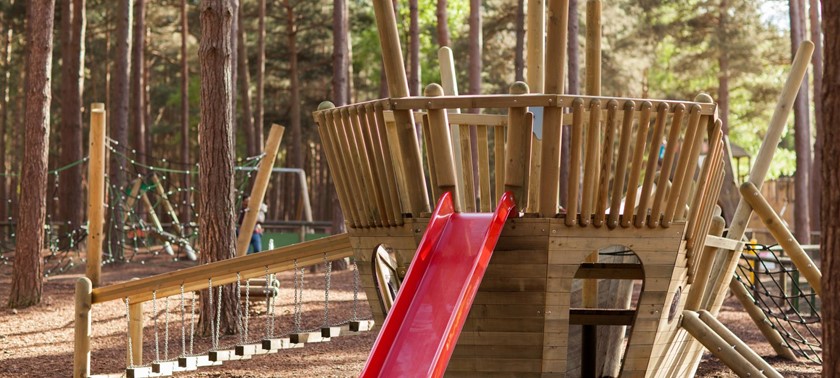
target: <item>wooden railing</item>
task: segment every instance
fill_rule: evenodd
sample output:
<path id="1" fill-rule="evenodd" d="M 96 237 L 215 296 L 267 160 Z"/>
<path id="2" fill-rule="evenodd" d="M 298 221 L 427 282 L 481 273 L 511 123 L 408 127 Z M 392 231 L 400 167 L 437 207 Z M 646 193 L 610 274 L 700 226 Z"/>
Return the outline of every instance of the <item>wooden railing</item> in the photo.
<path id="1" fill-rule="evenodd" d="M 94 305 L 116 300 L 125 301 L 129 306 L 129 324 L 128 335 L 131 342 L 131 359 L 139 366 L 142 359 L 143 304 L 149 301 L 160 300 L 186 292 L 192 292 L 213 287 L 217 287 L 241 281 L 263 278 L 267 275 L 290 270 L 296 266 L 300 268 L 351 256 L 353 252 L 348 235 L 341 234 L 246 256 L 215 262 L 139 279 L 93 289 L 88 278 L 81 278 L 76 288 L 75 343 L 74 356 L 74 377 L 90 377 L 90 358 L 91 312 Z"/>
<path id="2" fill-rule="evenodd" d="M 404 216 L 422 217 L 443 191 L 451 190 L 456 193 L 456 205 L 464 211 L 489 211 L 501 192 L 512 190 L 519 204 L 527 204 L 529 183 L 534 179 L 544 183 L 559 179 L 559 167 L 542 167 L 540 172 L 530 172 L 532 130 L 558 128 L 567 124 L 571 131 L 569 180 L 558 184 L 567 186 L 568 197 L 560 199 L 558 194 L 541 196 L 539 209 L 555 209 L 538 215 L 548 217 L 563 216 L 567 226 L 587 226 L 615 228 L 670 227 L 674 222 L 687 223 L 686 238 L 691 246 L 700 245 L 708 230 L 722 180 L 723 149 L 720 123 L 716 116 L 716 106 L 708 96 L 701 94 L 696 102 L 563 95 L 527 94 L 527 86 L 519 82 L 511 88 L 512 95 L 444 96 L 435 84 L 427 88 L 426 97 L 384 99 L 336 108 L 325 102 L 314 114 L 336 182 L 342 208 L 351 227 L 388 227 L 402 225 Z M 417 137 L 419 151 L 401 135 L 400 124 L 408 118 L 423 137 Z M 535 124 L 535 115 L 548 109 L 560 109 L 562 117 L 554 124 Z M 472 142 L 468 130 L 475 127 L 478 160 L 473 162 L 469 151 Z M 481 109 L 490 114 L 452 114 L 455 109 Z M 543 145 L 543 151 L 560 151 Z M 705 149 L 705 158 L 698 164 Z M 460 154 L 462 161 L 453 161 Z"/>

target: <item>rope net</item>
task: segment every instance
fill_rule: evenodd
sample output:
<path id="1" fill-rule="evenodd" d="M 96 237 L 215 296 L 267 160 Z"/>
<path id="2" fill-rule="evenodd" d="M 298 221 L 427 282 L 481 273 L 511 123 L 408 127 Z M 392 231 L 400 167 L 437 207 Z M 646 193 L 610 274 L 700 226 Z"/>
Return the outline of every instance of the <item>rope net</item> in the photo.
<path id="1" fill-rule="evenodd" d="M 739 263 L 736 277 L 752 296 L 753 301 L 763 312 L 773 327 L 779 332 L 786 344 L 796 355 L 817 363 L 821 363 L 822 348 L 821 339 L 822 332 L 818 298 L 805 279 L 800 277 L 799 271 L 779 247 L 759 244 L 746 244 Z"/>

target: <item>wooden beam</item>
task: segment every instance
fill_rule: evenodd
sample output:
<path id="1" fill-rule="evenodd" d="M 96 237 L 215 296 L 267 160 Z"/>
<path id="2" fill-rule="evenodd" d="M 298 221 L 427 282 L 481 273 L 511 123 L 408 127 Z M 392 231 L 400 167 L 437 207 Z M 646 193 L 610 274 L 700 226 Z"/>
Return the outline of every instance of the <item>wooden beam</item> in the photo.
<path id="1" fill-rule="evenodd" d="M 89 139 L 88 208 L 89 225 L 88 223 L 86 275 L 94 287 L 99 286 L 101 277 L 102 252 L 105 193 L 105 128 L 106 116 L 103 103 L 94 103 L 91 112 Z"/>
<path id="2" fill-rule="evenodd" d="M 275 162 L 284 131 L 284 127 L 273 123 L 264 149 L 264 155 L 260 161 L 256 177 L 251 192 L 248 204 L 248 210 L 244 215 L 237 240 L 236 249 L 236 256 L 242 256 L 246 255 L 254 229 L 255 229 L 260 208 L 262 206 L 272 170 Z"/>
<path id="3" fill-rule="evenodd" d="M 762 372 L 739 353 L 733 345 L 729 344 L 703 321 L 695 311 L 683 311 L 682 327 L 697 340 L 702 344 L 714 355 L 737 374 L 742 377 L 762 377 Z"/>
<path id="4" fill-rule="evenodd" d="M 504 190 L 512 192 L 518 207 L 523 210 L 528 202 L 528 188 L 530 177 L 532 137 L 533 115 L 527 112 L 527 107 L 510 107 L 508 113 L 507 143 L 505 167 Z M 529 91 L 528 85 L 522 82 L 515 82 L 509 89 L 511 94 L 526 95 Z"/>
<path id="5" fill-rule="evenodd" d="M 139 300 L 150 300 L 152 291 L 157 290 L 157 297 L 161 298 L 179 293 L 181 284 L 185 285 L 185 291 L 202 289 L 206 287 L 207 280 L 212 277 L 215 284 L 222 284 L 236 281 L 236 273 L 241 272 L 241 279 L 257 278 L 265 275 L 265 268 L 285 266 L 296 259 L 300 260 L 299 264 L 308 259 L 322 262 L 325 252 L 335 258 L 347 256 L 353 253 L 348 234 L 340 234 L 255 254 L 192 267 L 145 278 L 94 289 L 92 293 L 92 304 L 130 297 L 133 303 Z"/>
<path id="6" fill-rule="evenodd" d="M 743 198 L 747 201 L 776 240 L 782 247 L 785 252 L 807 281 L 817 295 L 821 296 L 821 286 L 822 274 L 808 255 L 802 248 L 793 235 L 775 211 L 761 194 L 758 188 L 752 183 L 748 181 L 741 185 L 740 190 Z"/>
<path id="7" fill-rule="evenodd" d="M 143 325 L 144 321 L 143 304 L 142 302 L 135 303 L 131 302 L 129 304 L 128 317 L 128 333 L 130 348 L 127 352 L 126 362 L 129 367 L 139 366 L 143 365 Z"/>
<path id="8" fill-rule="evenodd" d="M 460 191 L 465 188 L 459 188 L 456 176 L 456 171 L 452 148 L 453 142 L 449 130 L 449 123 L 447 118 L 447 114 L 444 110 L 436 109 L 430 109 L 428 112 L 429 124 L 429 134 L 430 145 L 429 151 L 434 151 L 434 162 L 437 186 L 443 192 L 452 192 L 454 201 L 454 208 L 456 212 L 460 212 L 463 208 L 460 199 Z M 430 84 L 425 89 L 425 95 L 429 97 L 443 96 L 443 88 L 437 84 Z"/>

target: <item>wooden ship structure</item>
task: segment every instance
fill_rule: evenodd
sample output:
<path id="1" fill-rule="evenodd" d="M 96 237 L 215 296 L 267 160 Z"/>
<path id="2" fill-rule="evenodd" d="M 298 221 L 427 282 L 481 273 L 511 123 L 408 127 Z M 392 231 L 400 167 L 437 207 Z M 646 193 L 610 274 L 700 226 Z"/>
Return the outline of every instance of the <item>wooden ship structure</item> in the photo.
<path id="1" fill-rule="evenodd" d="M 545 14 L 539 7 L 528 12 L 528 83 L 513 83 L 509 94 L 459 96 L 450 49 L 440 51 L 441 83 L 427 86 L 423 97 L 410 97 L 392 4 L 386 0 L 374 2 L 390 98 L 336 107 L 325 101 L 314 114 L 348 227 L 348 233 L 376 323 L 381 326 L 423 237 L 438 197 L 450 191 L 457 212 L 491 212 L 505 191 L 513 193 L 519 211 L 506 222 L 447 367 L 445 376 L 532 377 L 573 376 L 672 377 L 693 376 L 705 346 L 741 375 L 780 376 L 715 319 L 731 282 L 751 208 L 742 201 L 732 225 L 726 225 L 717 202 L 724 181 L 725 145 L 716 106 L 710 96 L 701 93 L 692 102 L 607 97 L 600 94 L 600 0 L 587 0 L 586 95 L 563 95 L 568 1 L 549 1 Z M 805 50 L 797 60 L 774 118 L 776 134 L 781 131 L 780 118 L 785 120 L 809 52 Z M 771 130 L 750 178 L 760 186 L 779 139 Z M 562 132 L 570 132 L 568 177 L 560 178 Z M 470 128 L 477 134 L 477 162 L 470 155 Z M 460 109 L 478 109 L 478 113 L 462 114 Z"/>

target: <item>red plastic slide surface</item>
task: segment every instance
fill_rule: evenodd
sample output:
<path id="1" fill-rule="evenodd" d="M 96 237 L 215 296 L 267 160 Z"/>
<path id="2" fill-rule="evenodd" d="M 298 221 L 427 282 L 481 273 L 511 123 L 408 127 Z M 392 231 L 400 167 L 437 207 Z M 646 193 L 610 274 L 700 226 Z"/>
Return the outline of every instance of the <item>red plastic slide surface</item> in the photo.
<path id="1" fill-rule="evenodd" d="M 440 200 L 399 291 L 396 300 L 385 321 L 360 377 L 438 377 L 443 375 L 448 363 L 504 224 L 516 205 L 511 193 L 504 193 L 495 213 L 454 213 L 450 193 L 445 193 Z"/>

